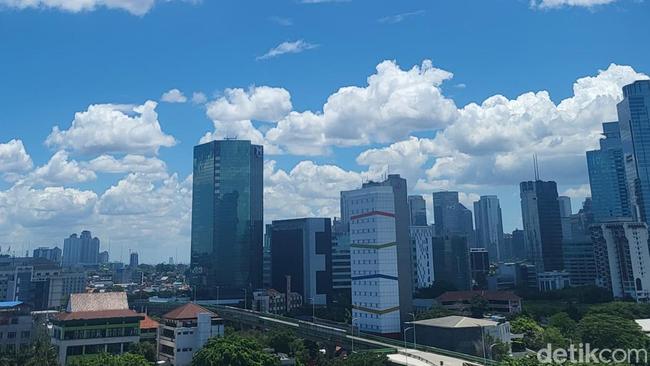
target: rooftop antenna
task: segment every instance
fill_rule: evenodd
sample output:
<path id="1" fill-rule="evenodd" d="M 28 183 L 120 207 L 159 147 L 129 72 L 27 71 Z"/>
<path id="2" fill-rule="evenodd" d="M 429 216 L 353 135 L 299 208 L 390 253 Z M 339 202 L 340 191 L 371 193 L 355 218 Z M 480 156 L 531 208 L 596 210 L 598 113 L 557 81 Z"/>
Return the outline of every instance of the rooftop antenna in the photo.
<path id="1" fill-rule="evenodd" d="M 539 169 L 537 155 L 535 154 L 533 155 L 534 165 L 534 169 L 535 181 L 539 181 Z"/>

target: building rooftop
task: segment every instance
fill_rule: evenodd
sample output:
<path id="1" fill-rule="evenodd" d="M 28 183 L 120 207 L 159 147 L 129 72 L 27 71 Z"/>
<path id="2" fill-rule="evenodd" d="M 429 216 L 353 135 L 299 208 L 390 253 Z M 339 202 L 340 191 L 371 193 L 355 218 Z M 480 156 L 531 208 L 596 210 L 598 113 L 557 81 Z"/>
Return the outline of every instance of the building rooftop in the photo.
<path id="1" fill-rule="evenodd" d="M 24 303 L 21 301 L 3 301 L 1 302 L 0 303 L 0 308 L 12 308 L 20 305 Z"/>
<path id="2" fill-rule="evenodd" d="M 87 311 L 67 312 L 63 312 L 58 314 L 54 316 L 55 319 L 60 321 L 83 320 L 103 319 L 114 318 L 118 318 L 135 317 L 144 318 L 144 316 L 130 309 L 117 309 L 113 310 Z"/>
<path id="3" fill-rule="evenodd" d="M 159 323 L 148 316 L 149 315 L 143 314 L 138 314 L 144 317 L 145 318 L 140 321 L 140 329 L 151 329 L 158 328 L 159 324 Z"/>
<path id="4" fill-rule="evenodd" d="M 460 316 L 448 316 L 446 317 L 436 318 L 416 321 L 409 324 L 411 324 L 428 326 L 444 328 L 466 328 L 481 327 L 494 326 L 500 323 L 491 320 L 483 319 L 479 319 Z"/>
<path id="5" fill-rule="evenodd" d="M 491 300 L 500 301 L 519 301 L 522 299 L 514 293 L 510 291 L 487 291 L 482 290 L 478 291 L 449 291 L 444 293 L 435 299 L 440 302 L 470 300 L 476 296 L 483 298 L 489 301 Z"/>
<path id="6" fill-rule="evenodd" d="M 650 319 L 635 319 L 634 321 L 641 327 L 643 332 L 646 333 L 650 333 Z"/>
<path id="7" fill-rule="evenodd" d="M 203 307 L 193 303 L 187 303 L 163 315 L 163 319 L 174 320 L 178 320 L 197 319 L 199 313 L 209 313 L 213 317 L 217 317 L 218 315 L 208 310 Z"/>
<path id="8" fill-rule="evenodd" d="M 69 302 L 66 311 L 70 313 L 75 312 L 102 311 L 107 310 L 122 310 L 129 309 L 126 293 L 122 292 L 106 292 L 104 293 L 89 293 L 71 294 Z"/>

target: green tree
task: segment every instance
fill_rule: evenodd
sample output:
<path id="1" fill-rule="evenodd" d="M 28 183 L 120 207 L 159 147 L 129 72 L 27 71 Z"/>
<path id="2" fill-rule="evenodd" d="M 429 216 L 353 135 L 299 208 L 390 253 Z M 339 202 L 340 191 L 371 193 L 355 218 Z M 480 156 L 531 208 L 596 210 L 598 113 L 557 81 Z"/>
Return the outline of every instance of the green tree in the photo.
<path id="1" fill-rule="evenodd" d="M 456 313 L 441 306 L 437 305 L 426 311 L 416 313 L 416 320 L 422 320 L 429 319 L 441 317 L 452 315 L 456 315 Z"/>
<path id="2" fill-rule="evenodd" d="M 284 330 L 274 330 L 269 333 L 266 339 L 266 343 L 269 347 L 274 349 L 276 353 L 279 352 L 287 354 L 291 354 L 291 345 L 292 341 L 296 338 L 294 334 L 288 331 Z"/>
<path id="3" fill-rule="evenodd" d="M 578 323 L 578 332 L 583 343 L 589 343 L 592 348 L 608 348 L 612 349 L 616 348 L 629 349 L 643 348 L 647 346 L 647 340 L 640 327 L 632 320 L 626 319 L 622 317 L 606 314 L 597 314 L 593 313 L 586 316 Z"/>
<path id="4" fill-rule="evenodd" d="M 274 356 L 264 352 L 260 343 L 252 339 L 241 337 L 235 334 L 224 337 L 210 339 L 203 348 L 194 355 L 192 362 L 192 366 L 220 366 L 224 365 L 235 366 L 274 366 L 279 365 L 279 360 Z"/>
<path id="5" fill-rule="evenodd" d="M 568 339 L 564 337 L 562 333 L 558 328 L 552 327 L 548 327 L 543 330 L 542 337 L 542 344 L 544 345 L 551 344 L 555 348 L 561 347 L 562 348 L 566 348 L 570 343 Z"/>
<path id="6" fill-rule="evenodd" d="M 562 334 L 566 338 L 573 340 L 577 340 L 577 322 L 570 317 L 568 313 L 564 312 L 560 312 L 555 314 L 550 317 L 548 322 L 548 326 L 558 329 Z"/>
<path id="7" fill-rule="evenodd" d="M 483 296 L 475 295 L 470 301 L 470 305 L 469 309 L 470 313 L 473 318 L 483 318 L 484 314 L 488 311 L 489 307 L 489 303 Z"/>
<path id="8" fill-rule="evenodd" d="M 416 296 L 419 298 L 435 298 L 441 295 L 446 292 L 451 291 L 456 291 L 457 289 L 455 285 L 450 282 L 443 280 L 435 280 L 432 286 L 418 290 Z"/>
<path id="9" fill-rule="evenodd" d="M 157 362 L 157 352 L 155 344 L 148 342 L 140 342 L 131 344 L 129 348 L 129 352 L 135 354 L 143 356 L 147 361 L 152 362 Z"/>
<path id="10" fill-rule="evenodd" d="M 520 316 L 511 321 L 511 331 L 516 334 L 523 334 L 523 345 L 527 348 L 537 350 L 543 347 L 543 339 L 542 341 L 543 328 L 537 324 L 534 320 L 526 316 Z"/>
<path id="11" fill-rule="evenodd" d="M 143 356 L 129 353 L 127 353 L 120 355 L 113 355 L 104 353 L 94 356 L 88 356 L 76 359 L 71 362 L 71 366 L 150 366 L 150 364 Z"/>
<path id="12" fill-rule="evenodd" d="M 389 361 L 386 355 L 382 354 L 378 354 L 369 352 L 363 352 L 361 353 L 356 353 L 351 355 L 346 359 L 342 359 L 336 360 L 331 364 L 334 366 L 385 366 L 389 365 Z"/>

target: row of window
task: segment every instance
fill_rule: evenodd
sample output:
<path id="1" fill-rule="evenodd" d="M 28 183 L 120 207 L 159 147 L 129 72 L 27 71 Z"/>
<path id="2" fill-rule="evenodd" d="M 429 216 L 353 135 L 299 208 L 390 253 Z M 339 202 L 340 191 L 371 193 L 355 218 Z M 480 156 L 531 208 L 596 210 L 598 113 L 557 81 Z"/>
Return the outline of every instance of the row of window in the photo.
<path id="1" fill-rule="evenodd" d="M 20 335 L 21 339 L 26 339 L 30 338 L 31 334 L 30 331 L 22 331 Z M 11 332 L 7 332 L 7 339 L 15 339 L 17 335 L 18 334 L 14 331 L 9 331 Z M 0 332 L 0 338 L 1 340 L 4 336 L 4 332 Z"/>

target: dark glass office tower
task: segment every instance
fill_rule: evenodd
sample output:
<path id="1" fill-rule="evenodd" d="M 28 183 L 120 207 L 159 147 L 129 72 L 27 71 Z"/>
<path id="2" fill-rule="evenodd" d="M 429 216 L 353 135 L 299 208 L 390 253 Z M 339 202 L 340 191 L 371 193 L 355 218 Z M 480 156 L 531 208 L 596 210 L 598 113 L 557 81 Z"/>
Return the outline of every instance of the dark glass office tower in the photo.
<path id="1" fill-rule="evenodd" d="M 252 145 L 250 141 L 234 140 L 221 140 L 199 145 L 194 147 L 191 253 L 191 280 L 196 292 L 196 297 L 202 299 L 212 299 L 243 298 L 251 293 L 250 289 L 260 288 L 262 280 L 263 217 L 263 146 Z"/>
<path id="2" fill-rule="evenodd" d="M 535 264 L 538 272 L 563 270 L 563 253 L 562 240 L 563 242 L 561 219 L 556 182 L 536 180 L 537 181 L 520 182 L 520 192 L 523 224 L 524 228 L 524 240 L 528 259 Z"/>
<path id="3" fill-rule="evenodd" d="M 433 201 L 435 228 L 435 232 L 436 236 L 454 235 L 467 236 L 469 247 L 472 247 L 474 239 L 473 222 L 472 212 L 459 202 L 459 193 L 454 191 L 444 191 L 440 192 L 433 192 Z"/>
<path id="4" fill-rule="evenodd" d="M 625 164 L 625 170 L 634 218 L 647 223 L 650 212 L 650 86 L 650 80 L 639 80 L 623 88 L 624 99 L 617 105 L 621 143 L 623 151 Z"/>

